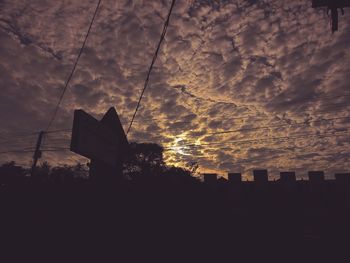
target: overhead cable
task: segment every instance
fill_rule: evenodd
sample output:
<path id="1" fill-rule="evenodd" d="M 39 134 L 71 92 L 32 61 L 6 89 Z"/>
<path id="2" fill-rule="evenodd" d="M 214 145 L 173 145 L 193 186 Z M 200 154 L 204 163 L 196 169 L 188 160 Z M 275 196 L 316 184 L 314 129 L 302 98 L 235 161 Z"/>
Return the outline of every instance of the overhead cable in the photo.
<path id="1" fill-rule="evenodd" d="M 172 0 L 171 6 L 165 22 L 164 25 L 162 33 L 155 52 L 148 70 L 147 74 L 142 91 L 140 96 L 134 113 L 131 120 L 126 134 L 128 134 L 129 133 L 132 126 L 138 110 L 145 91 L 148 85 L 149 80 L 151 72 L 153 68 L 153 66 L 156 60 L 162 43 L 166 34 L 167 29 L 169 24 L 171 14 L 176 1 L 177 0 Z"/>
<path id="2" fill-rule="evenodd" d="M 69 84 L 74 74 L 80 58 L 84 50 L 88 37 L 99 8 L 102 0 L 99 0 L 95 9 L 91 22 L 90 22 L 88 30 L 86 34 L 82 45 L 79 52 L 72 69 L 65 84 L 54 111 L 54 112 L 45 131 L 46 132 L 47 132 L 53 123 L 57 115 L 59 108 Z"/>

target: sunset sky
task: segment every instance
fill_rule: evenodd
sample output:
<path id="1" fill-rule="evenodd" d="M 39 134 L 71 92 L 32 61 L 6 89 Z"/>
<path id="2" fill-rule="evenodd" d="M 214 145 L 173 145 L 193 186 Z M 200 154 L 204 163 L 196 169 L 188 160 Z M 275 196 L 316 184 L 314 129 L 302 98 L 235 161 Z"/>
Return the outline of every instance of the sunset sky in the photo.
<path id="1" fill-rule="evenodd" d="M 128 137 L 129 141 L 160 143 L 165 149 L 165 158 L 168 164 L 183 165 L 192 162 L 198 162 L 202 171 L 239 172 L 249 176 L 253 168 L 266 168 L 273 174 L 283 170 L 295 170 L 300 177 L 310 170 L 325 170 L 327 174 L 350 171 L 350 117 L 349 113 L 350 81 L 350 8 L 345 9 L 345 16 L 339 16 L 339 30 L 332 35 L 326 10 L 311 8 L 311 0 L 284 1 L 280 0 L 216 0 L 177 0 L 168 29 L 133 127 Z M 80 48 L 97 4 L 97 0 L 31 0 L 0 0 L 0 152 L 19 151 L 0 155 L 0 163 L 13 160 L 29 166 L 36 139 L 35 133 L 46 128 Z M 69 144 L 74 109 L 82 109 L 99 119 L 112 105 L 116 108 L 126 131 L 133 114 L 170 6 L 171 0 L 103 0 L 76 71 L 64 97 L 63 102 L 51 130 L 65 130 L 47 135 L 43 147 L 54 151 L 44 152 L 41 160 L 59 164 L 86 160 L 66 150 Z"/>

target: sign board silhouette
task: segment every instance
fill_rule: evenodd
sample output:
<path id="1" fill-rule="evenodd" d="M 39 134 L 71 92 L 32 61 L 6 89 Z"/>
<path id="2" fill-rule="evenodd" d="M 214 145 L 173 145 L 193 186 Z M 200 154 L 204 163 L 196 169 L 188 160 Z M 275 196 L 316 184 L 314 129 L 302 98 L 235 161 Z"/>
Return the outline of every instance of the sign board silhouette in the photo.
<path id="1" fill-rule="evenodd" d="M 114 167 L 118 166 L 127 153 L 128 151 L 128 142 L 117 113 L 114 108 L 110 108 L 100 122 L 83 110 L 75 110 L 74 115 L 71 143 L 70 150 L 76 153 L 103 164 Z"/>
<path id="2" fill-rule="evenodd" d="M 335 6 L 339 8 L 346 7 L 350 7 L 350 1 L 348 0 L 312 0 L 312 7 L 330 7 Z"/>
<path id="3" fill-rule="evenodd" d="M 344 13 L 344 9 L 342 8 L 349 7 L 350 7 L 350 0 L 312 0 L 312 6 L 313 8 L 326 7 L 328 13 L 330 10 L 331 16 L 331 22 L 332 32 L 334 32 L 338 30 L 338 9 L 340 9 L 343 15 Z"/>

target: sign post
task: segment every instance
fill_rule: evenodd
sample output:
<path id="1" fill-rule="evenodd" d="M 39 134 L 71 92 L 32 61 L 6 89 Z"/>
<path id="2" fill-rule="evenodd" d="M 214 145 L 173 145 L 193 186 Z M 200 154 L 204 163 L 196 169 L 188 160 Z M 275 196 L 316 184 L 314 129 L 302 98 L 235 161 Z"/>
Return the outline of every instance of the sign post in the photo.
<path id="1" fill-rule="evenodd" d="M 326 7 L 331 13 L 331 22 L 332 32 L 334 32 L 338 30 L 338 9 L 340 9 L 343 15 L 344 13 L 343 7 L 350 7 L 350 0 L 312 0 L 312 6 L 313 8 Z"/>
<path id="2" fill-rule="evenodd" d="M 71 143 L 70 149 L 74 152 L 90 159 L 90 179 L 99 183 L 109 183 L 120 180 L 122 177 L 122 169 L 123 163 L 129 151 L 129 145 L 125 133 L 121 124 L 116 110 L 112 107 L 107 112 L 101 120 L 99 121 L 82 110 L 75 110 L 74 115 Z"/>

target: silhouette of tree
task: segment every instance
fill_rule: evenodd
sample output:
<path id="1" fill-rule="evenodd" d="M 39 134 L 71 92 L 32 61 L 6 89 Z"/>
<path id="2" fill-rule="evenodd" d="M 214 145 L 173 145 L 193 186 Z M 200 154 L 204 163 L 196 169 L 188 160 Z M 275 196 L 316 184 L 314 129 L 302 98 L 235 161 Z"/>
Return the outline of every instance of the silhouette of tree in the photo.
<path id="1" fill-rule="evenodd" d="M 54 167 L 51 170 L 50 177 L 53 182 L 61 184 L 67 184 L 71 183 L 75 180 L 82 179 L 87 179 L 87 176 L 88 172 L 85 168 L 83 164 L 79 163 L 75 164 L 77 165 L 66 165 Z"/>
<path id="2" fill-rule="evenodd" d="M 191 162 L 186 165 L 188 166 L 186 166 L 189 171 L 190 171 L 191 175 L 198 175 L 200 174 L 199 170 L 199 166 L 198 162 Z"/>
<path id="3" fill-rule="evenodd" d="M 48 181 L 51 171 L 52 168 L 51 165 L 47 162 L 46 161 L 44 162 L 36 168 L 35 173 L 35 179 L 41 182 Z"/>
<path id="4" fill-rule="evenodd" d="M 69 183 L 73 181 L 74 175 L 74 171 L 72 166 L 65 165 L 63 166 L 54 167 L 51 172 L 50 176 L 54 181 L 56 183 Z"/>
<path id="5" fill-rule="evenodd" d="M 88 171 L 86 166 L 80 163 L 75 164 L 77 165 L 72 166 L 72 168 L 74 175 L 75 178 L 86 179 L 88 178 Z"/>
<path id="6" fill-rule="evenodd" d="M 173 167 L 167 167 L 163 174 L 165 178 L 166 179 L 170 180 L 171 183 L 178 184 L 190 184 L 190 185 L 199 183 L 199 182 L 196 177 L 193 176 L 194 174 L 191 168 L 187 168 L 179 167 L 171 166 Z"/>
<path id="7" fill-rule="evenodd" d="M 145 175 L 149 176 L 154 175 L 158 175 L 164 171 L 166 167 L 163 158 L 163 149 L 160 145 L 153 143 L 139 143 L 131 142 L 130 145 L 130 156 L 128 160 L 124 164 L 124 170 L 127 176 L 133 177 L 139 175 Z"/>
<path id="8" fill-rule="evenodd" d="M 79 163 L 75 165 L 51 166 L 48 162 L 44 162 L 36 168 L 34 178 L 29 177 L 30 170 L 17 165 L 14 161 L 4 163 L 4 164 L 0 166 L 0 185 L 9 185 L 20 184 L 26 182 L 30 180 L 36 183 L 65 184 L 70 183 L 74 180 L 78 180 L 80 181 L 88 178 L 88 172 L 86 168 L 83 164 Z"/>
<path id="9" fill-rule="evenodd" d="M 22 167 L 17 165 L 14 161 L 9 162 L 5 163 L 0 167 L 0 185 L 4 185 L 15 184 L 23 182 L 25 180 L 25 176 L 27 172 L 27 170 Z"/>

